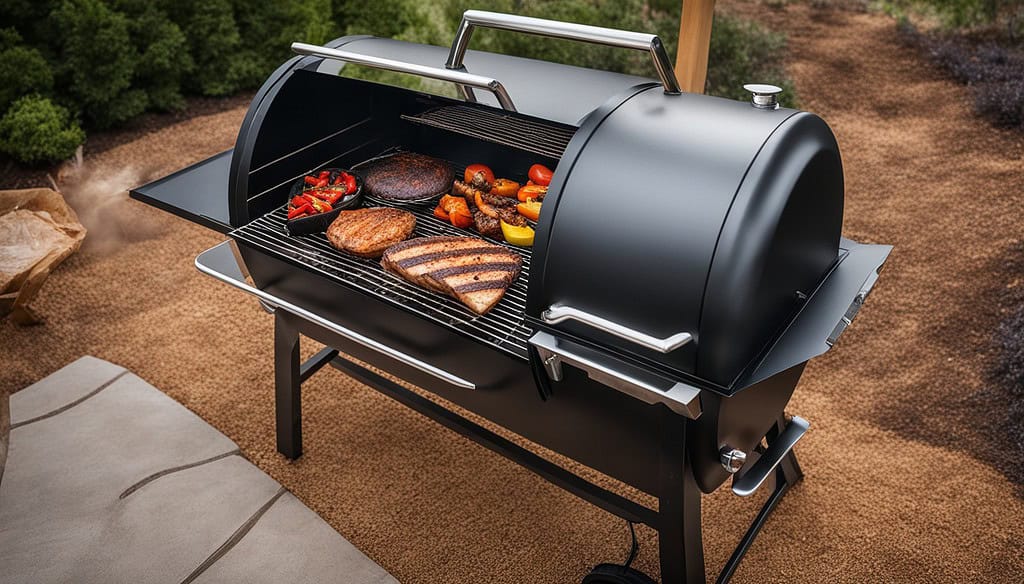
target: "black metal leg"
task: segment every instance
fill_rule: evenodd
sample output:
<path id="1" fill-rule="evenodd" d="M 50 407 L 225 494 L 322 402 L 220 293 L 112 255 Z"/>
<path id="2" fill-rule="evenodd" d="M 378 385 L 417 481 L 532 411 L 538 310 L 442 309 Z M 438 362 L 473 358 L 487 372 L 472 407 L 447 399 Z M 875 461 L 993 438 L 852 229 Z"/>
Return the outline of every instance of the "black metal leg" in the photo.
<path id="1" fill-rule="evenodd" d="M 796 458 L 795 451 L 791 451 L 784 457 L 774 471 L 774 488 L 720 573 L 715 584 L 725 584 L 730 580 L 738 566 L 771 513 L 781 500 L 784 495 L 803 475 Z M 765 437 L 769 445 L 786 427 L 785 418 L 780 418 Z"/>
<path id="2" fill-rule="evenodd" d="M 685 445 L 686 420 L 666 409 L 662 417 L 662 435 L 661 472 L 658 521 L 661 580 L 663 584 L 702 584 L 706 582 L 701 527 L 701 494 L 694 477 Z"/>
<path id="3" fill-rule="evenodd" d="M 298 331 L 289 323 L 281 311 L 276 311 L 275 318 L 274 353 L 275 380 L 276 428 L 277 450 L 289 459 L 296 459 L 302 455 L 301 421 L 301 393 L 299 339 Z"/>

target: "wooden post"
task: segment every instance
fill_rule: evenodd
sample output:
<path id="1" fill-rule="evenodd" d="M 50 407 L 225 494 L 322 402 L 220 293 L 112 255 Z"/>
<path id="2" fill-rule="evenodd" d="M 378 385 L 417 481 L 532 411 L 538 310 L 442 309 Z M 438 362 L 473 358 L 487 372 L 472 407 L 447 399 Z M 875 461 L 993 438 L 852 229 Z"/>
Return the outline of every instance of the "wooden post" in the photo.
<path id="1" fill-rule="evenodd" d="M 709 48 L 715 0 L 683 0 L 675 70 L 683 92 L 703 93 L 705 86 Z"/>

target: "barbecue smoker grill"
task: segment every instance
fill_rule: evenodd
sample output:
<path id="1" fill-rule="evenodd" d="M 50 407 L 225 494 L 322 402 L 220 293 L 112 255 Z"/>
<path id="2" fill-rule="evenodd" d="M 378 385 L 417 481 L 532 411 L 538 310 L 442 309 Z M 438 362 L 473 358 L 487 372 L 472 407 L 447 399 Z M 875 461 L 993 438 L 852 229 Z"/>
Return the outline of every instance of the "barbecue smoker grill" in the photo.
<path id="1" fill-rule="evenodd" d="M 891 248 L 841 239 L 844 187 L 840 155 L 828 125 L 814 115 L 777 107 L 771 86 L 752 86 L 752 104 L 682 93 L 657 36 L 469 10 L 449 51 L 437 47 L 365 36 L 342 37 L 322 47 L 295 43 L 296 56 L 274 72 L 254 98 L 233 149 L 133 191 L 134 197 L 230 235 L 231 239 L 196 258 L 199 270 L 257 297 L 275 319 L 275 372 L 278 451 L 291 459 L 301 455 L 300 384 L 327 363 L 629 522 L 648 524 L 660 533 L 661 578 L 666 583 L 705 582 L 699 498 L 732 477 L 733 492 L 745 497 L 767 483 L 773 491 L 718 579 L 727 581 L 785 489 L 802 476 L 791 448 L 807 429 L 807 421 L 783 413 L 807 360 L 830 349 L 861 306 Z M 556 169 L 532 249 L 522 249 L 523 273 L 494 310 L 478 317 L 453 300 L 425 291 L 383 271 L 378 262 L 335 252 L 322 234 L 292 237 L 284 232 L 286 194 L 295 179 L 323 166 L 348 167 L 399 149 L 448 159 L 457 170 L 484 161 L 499 175 L 525 181 L 524 170 L 537 161 Z M 482 26 L 648 51 L 661 81 L 467 50 L 473 29 Z M 372 364 L 539 444 L 658 498 L 657 511 L 605 489 L 348 359 Z M 344 62 L 454 83 L 464 98 L 455 100 L 339 76 Z M 416 208 L 416 236 L 467 234 L 431 216 L 431 206 Z M 645 582 L 638 573 L 604 564 L 586 582 Z M 299 333 L 330 347 L 303 364 L 299 360 Z"/>

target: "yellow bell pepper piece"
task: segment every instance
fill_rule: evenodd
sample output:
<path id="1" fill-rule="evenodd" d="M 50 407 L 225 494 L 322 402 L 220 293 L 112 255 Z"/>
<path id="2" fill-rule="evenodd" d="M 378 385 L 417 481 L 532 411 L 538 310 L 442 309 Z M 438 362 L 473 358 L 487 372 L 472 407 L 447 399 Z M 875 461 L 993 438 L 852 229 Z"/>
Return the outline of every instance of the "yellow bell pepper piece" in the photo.
<path id="1" fill-rule="evenodd" d="M 533 245 L 535 233 L 533 229 L 527 226 L 523 227 L 513 226 L 501 220 L 501 226 L 504 237 L 507 242 L 514 245 L 528 247 Z"/>

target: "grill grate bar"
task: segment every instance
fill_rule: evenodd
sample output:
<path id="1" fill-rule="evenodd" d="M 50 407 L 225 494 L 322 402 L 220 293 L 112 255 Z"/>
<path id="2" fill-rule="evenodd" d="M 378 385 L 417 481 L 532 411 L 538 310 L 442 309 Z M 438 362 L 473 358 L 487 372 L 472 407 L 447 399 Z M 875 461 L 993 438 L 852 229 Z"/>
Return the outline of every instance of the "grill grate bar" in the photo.
<path id="1" fill-rule="evenodd" d="M 454 299 L 425 290 L 385 271 L 377 260 L 350 256 L 334 249 L 323 234 L 289 236 L 285 229 L 287 209 L 285 205 L 231 232 L 232 236 L 243 242 L 300 265 L 332 280 L 363 291 L 441 325 L 450 328 L 513 356 L 526 359 L 527 340 L 531 332 L 524 320 L 527 287 L 530 267 L 530 251 L 488 238 L 483 239 L 515 250 L 524 259 L 521 275 L 506 292 L 504 298 L 486 315 L 478 316 Z M 413 237 L 441 235 L 466 236 L 469 232 L 454 227 L 432 216 L 432 206 L 402 206 L 416 216 L 417 224 Z"/>
<path id="2" fill-rule="evenodd" d="M 402 119 L 412 122 L 446 130 L 498 144 L 556 159 L 560 159 L 577 129 L 522 118 L 504 113 L 485 110 L 463 105 L 441 107 L 429 110 L 415 116 L 401 115 Z"/>

